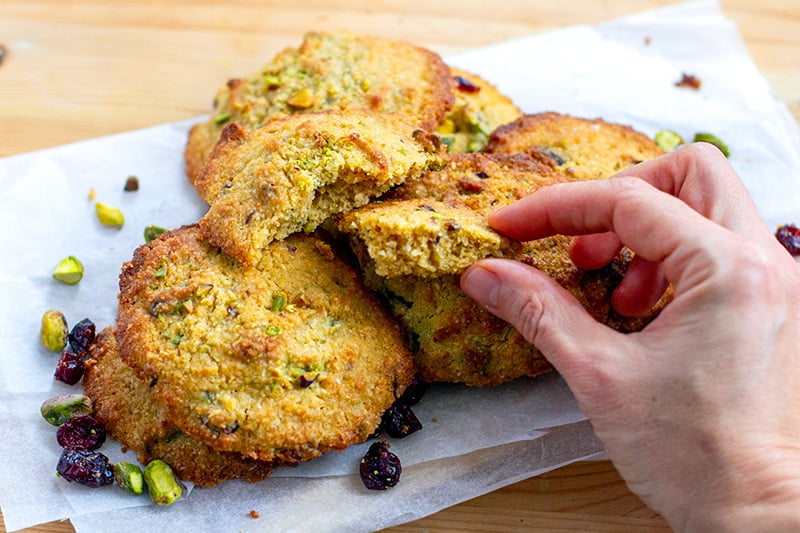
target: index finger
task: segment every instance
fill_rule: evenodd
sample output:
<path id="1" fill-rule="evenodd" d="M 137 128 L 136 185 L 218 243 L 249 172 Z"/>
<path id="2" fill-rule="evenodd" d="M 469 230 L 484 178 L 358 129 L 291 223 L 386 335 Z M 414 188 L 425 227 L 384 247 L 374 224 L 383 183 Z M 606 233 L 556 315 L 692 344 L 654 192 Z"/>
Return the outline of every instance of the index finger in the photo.
<path id="1" fill-rule="evenodd" d="M 619 176 L 605 180 L 557 184 L 541 189 L 511 205 L 489 215 L 489 224 L 498 231 L 518 240 L 533 240 L 556 234 L 581 235 L 613 231 L 623 243 L 644 259 L 655 262 L 664 262 L 664 270 L 668 279 L 674 282 L 688 259 L 698 252 L 713 249 L 721 239 L 737 239 L 736 235 L 706 218 L 679 199 L 658 189 L 638 178 Z"/>
<path id="2" fill-rule="evenodd" d="M 682 147 L 669 154 L 629 167 L 618 173 L 617 176 L 635 176 L 649 183 L 658 189 L 678 198 L 707 218 L 739 233 L 745 234 L 752 233 L 756 226 L 751 222 L 758 219 L 758 212 L 747 190 L 726 158 L 718 148 L 707 143 L 694 143 Z"/>

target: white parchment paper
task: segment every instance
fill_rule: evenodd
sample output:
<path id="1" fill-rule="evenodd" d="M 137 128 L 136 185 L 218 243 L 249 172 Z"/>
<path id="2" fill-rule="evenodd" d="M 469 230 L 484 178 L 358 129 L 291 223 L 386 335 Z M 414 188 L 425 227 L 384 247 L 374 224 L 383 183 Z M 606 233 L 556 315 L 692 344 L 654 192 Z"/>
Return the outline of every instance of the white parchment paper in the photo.
<path id="1" fill-rule="evenodd" d="M 556 374 L 483 389 L 446 385 L 433 386 L 415 410 L 425 428 L 407 439 L 391 441 L 404 466 L 401 484 L 384 494 L 366 491 L 355 473 L 364 445 L 317 459 L 294 469 L 280 469 L 263 483 L 232 482 L 210 489 L 194 489 L 187 498 L 167 509 L 155 508 L 146 497 L 134 498 L 112 487 L 94 491 L 55 478 L 58 449 L 54 429 L 39 416 L 39 404 L 56 394 L 75 390 L 51 379 L 57 356 L 44 349 L 39 341 L 39 318 L 49 307 L 63 310 L 71 324 L 88 316 L 102 328 L 115 320 L 118 270 L 142 241 L 143 227 L 153 224 L 169 228 L 197 221 L 206 208 L 185 180 L 181 153 L 188 129 L 198 118 L 0 160 L 0 227 L 5 228 L 0 264 L 0 336 L 3 348 L 0 369 L 0 503 L 8 531 L 67 517 L 79 531 L 151 532 L 172 531 L 369 531 L 409 521 L 497 488 L 600 452 L 602 448 L 563 382 Z M 768 226 L 800 221 L 800 136 L 796 123 L 772 94 L 750 58 L 734 25 L 722 15 L 717 4 L 710 0 L 676 5 L 594 26 L 573 27 L 471 51 L 446 59 L 452 64 L 482 75 L 506 93 L 526 112 L 556 111 L 628 124 L 650 135 L 667 127 L 690 139 L 697 132 L 712 132 L 727 142 L 732 152 L 731 161 L 750 190 Z M 49 277 L 58 259 L 76 254 L 86 266 L 81 284 L 67 287 Z M 94 188 L 97 200 L 119 206 L 127 218 L 120 230 L 100 226 L 87 195 Z M 703 83 L 699 92 L 674 86 L 684 72 L 698 76 Z M 113 460 L 133 458 L 111 441 L 102 448 Z M 141 190 L 132 193 L 121 190 L 127 175 L 139 176 Z"/>

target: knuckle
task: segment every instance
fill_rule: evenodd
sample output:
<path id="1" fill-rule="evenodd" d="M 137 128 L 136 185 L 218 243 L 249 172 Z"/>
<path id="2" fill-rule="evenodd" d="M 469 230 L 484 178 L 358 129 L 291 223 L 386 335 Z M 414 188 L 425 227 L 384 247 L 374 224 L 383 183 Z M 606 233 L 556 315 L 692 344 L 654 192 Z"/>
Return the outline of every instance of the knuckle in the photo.
<path id="1" fill-rule="evenodd" d="M 540 325 L 545 314 L 545 308 L 543 300 L 534 292 L 524 296 L 519 305 L 517 314 L 518 320 L 517 326 L 520 332 L 527 341 L 533 344 L 537 344 L 535 341 L 540 329 Z"/>

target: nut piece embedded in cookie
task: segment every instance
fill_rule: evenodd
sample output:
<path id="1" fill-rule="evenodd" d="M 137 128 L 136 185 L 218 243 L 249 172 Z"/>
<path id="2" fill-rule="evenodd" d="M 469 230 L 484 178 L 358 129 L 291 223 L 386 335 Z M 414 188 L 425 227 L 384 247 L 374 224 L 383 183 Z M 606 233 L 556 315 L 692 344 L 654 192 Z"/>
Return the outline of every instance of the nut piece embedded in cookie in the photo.
<path id="1" fill-rule="evenodd" d="M 337 221 L 337 228 L 365 247 L 365 251 L 374 263 L 375 272 L 381 276 L 394 277 L 408 274 L 426 277 L 434 277 L 444 274 L 459 273 L 475 262 L 486 257 L 508 255 L 522 246 L 502 236 L 489 227 L 485 217 L 467 208 L 454 208 L 445 203 L 433 200 L 422 199 L 375 202 L 340 216 Z"/>
<path id="2" fill-rule="evenodd" d="M 220 246 L 225 253 L 247 264 L 254 264 L 271 241 L 302 231 L 310 232 L 328 217 L 360 206 L 408 178 L 420 175 L 431 167 L 442 166 L 441 149 L 437 138 L 395 118 L 373 113 L 323 112 L 289 116 L 271 121 L 261 128 L 248 132 L 236 124 L 227 126 L 198 181 L 211 195 L 208 199 L 210 208 L 199 224 L 211 245 Z"/>

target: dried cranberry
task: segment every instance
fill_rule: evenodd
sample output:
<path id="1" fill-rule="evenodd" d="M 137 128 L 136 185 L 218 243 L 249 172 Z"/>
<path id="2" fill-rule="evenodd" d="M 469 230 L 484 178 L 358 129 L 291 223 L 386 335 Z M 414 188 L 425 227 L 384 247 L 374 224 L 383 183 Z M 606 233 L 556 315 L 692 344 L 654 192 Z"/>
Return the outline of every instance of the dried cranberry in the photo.
<path id="1" fill-rule="evenodd" d="M 388 446 L 383 442 L 379 441 L 372 444 L 360 463 L 360 476 L 366 488 L 372 490 L 386 490 L 396 485 L 399 481 L 402 470 L 401 464 L 399 458 L 394 454 L 388 451 Z"/>
<path id="2" fill-rule="evenodd" d="M 55 370 L 55 379 L 69 385 L 73 385 L 79 382 L 83 376 L 84 368 L 84 362 L 81 356 L 65 349 L 61 354 Z"/>
<path id="3" fill-rule="evenodd" d="M 456 83 L 457 89 L 463 92 L 472 93 L 476 93 L 480 91 L 480 87 L 471 82 L 470 80 L 462 76 L 453 76 Z"/>
<path id="4" fill-rule="evenodd" d="M 381 428 L 390 436 L 394 438 L 403 438 L 414 433 L 422 428 L 421 423 L 411 409 L 407 404 L 396 401 L 389 409 L 384 412 L 381 422 Z"/>
<path id="5" fill-rule="evenodd" d="M 72 349 L 76 354 L 82 355 L 88 352 L 88 350 L 95 338 L 96 326 L 90 319 L 86 318 L 74 325 L 68 336 L 69 342 Z"/>
<path id="6" fill-rule="evenodd" d="M 789 252 L 792 256 L 796 256 L 800 255 L 800 230 L 793 224 L 786 224 L 778 227 L 775 235 L 778 240 Z"/>
<path id="7" fill-rule="evenodd" d="M 425 393 L 427 388 L 427 383 L 421 380 L 417 377 L 415 377 L 397 401 L 410 406 L 417 404 L 421 399 Z"/>
<path id="8" fill-rule="evenodd" d="M 91 415 L 81 415 L 69 419 L 57 429 L 57 441 L 60 446 L 64 448 L 87 450 L 94 450 L 99 448 L 106 440 L 106 430 L 103 424 Z"/>
<path id="9" fill-rule="evenodd" d="M 95 488 L 114 483 L 113 467 L 106 456 L 99 452 L 88 450 L 63 449 L 57 465 L 57 473 L 68 481 Z"/>

